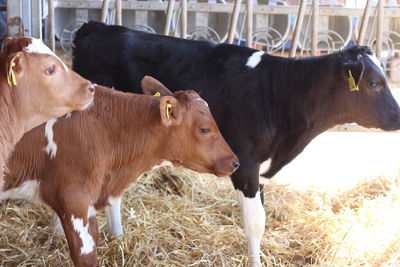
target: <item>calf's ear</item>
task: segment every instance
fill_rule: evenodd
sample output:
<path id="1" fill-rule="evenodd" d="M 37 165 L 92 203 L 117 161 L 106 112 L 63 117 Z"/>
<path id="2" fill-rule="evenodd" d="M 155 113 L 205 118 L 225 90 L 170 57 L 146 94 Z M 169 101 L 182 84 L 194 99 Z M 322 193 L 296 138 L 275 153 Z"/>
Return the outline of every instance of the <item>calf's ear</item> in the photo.
<path id="1" fill-rule="evenodd" d="M 148 95 L 170 96 L 174 94 L 164 86 L 161 82 L 154 78 L 150 76 L 144 76 L 144 77 L 141 81 L 141 85 L 143 93 L 147 95 Z"/>
<path id="2" fill-rule="evenodd" d="M 184 111 L 182 106 L 180 106 L 177 99 L 171 96 L 165 96 L 161 98 L 160 103 L 160 112 L 162 123 L 166 126 L 178 125 L 182 122 L 183 116 Z"/>
<path id="3" fill-rule="evenodd" d="M 17 77 L 22 75 L 24 68 L 23 69 L 25 59 L 23 54 L 22 52 L 18 52 L 18 53 L 11 55 L 7 65 L 7 81 L 10 86 L 15 85 L 17 85 Z"/>
<path id="4" fill-rule="evenodd" d="M 344 64 L 344 69 L 345 71 L 344 76 L 345 76 L 348 83 L 349 90 L 352 91 L 359 91 L 358 87 L 364 73 L 365 66 L 362 60 L 356 60 L 358 61 L 354 61 L 347 63 Z"/>

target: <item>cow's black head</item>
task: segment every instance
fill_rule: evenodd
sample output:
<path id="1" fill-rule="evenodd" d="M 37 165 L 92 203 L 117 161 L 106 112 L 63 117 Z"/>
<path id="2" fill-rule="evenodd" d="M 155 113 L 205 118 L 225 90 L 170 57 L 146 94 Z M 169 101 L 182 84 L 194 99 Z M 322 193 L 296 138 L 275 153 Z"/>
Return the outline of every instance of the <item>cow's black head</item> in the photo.
<path id="1" fill-rule="evenodd" d="M 343 86 L 345 89 L 345 95 L 343 99 L 345 106 L 346 117 L 348 122 L 355 122 L 365 127 L 380 128 L 384 130 L 396 130 L 400 129 L 400 109 L 397 102 L 393 97 L 389 88 L 382 66 L 369 47 L 356 45 L 346 49 L 341 52 L 341 75 L 343 79 Z"/>

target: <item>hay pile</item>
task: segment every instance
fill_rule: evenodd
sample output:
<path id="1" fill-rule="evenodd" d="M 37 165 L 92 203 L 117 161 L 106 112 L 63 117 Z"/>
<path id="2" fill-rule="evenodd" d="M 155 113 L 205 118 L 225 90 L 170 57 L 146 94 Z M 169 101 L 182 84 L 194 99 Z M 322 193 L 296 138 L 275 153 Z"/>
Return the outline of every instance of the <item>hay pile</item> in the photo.
<path id="1" fill-rule="evenodd" d="M 101 266 L 243 266 L 247 263 L 245 238 L 241 230 L 239 209 L 231 183 L 228 179 L 220 179 L 177 169 L 168 179 L 156 172 L 143 177 L 127 192 L 123 201 L 122 215 L 125 237 L 121 240 L 111 238 L 107 235 L 104 213 L 98 214 L 100 233 L 99 258 Z M 398 266 L 400 262 L 400 193 L 399 177 L 378 177 L 368 179 L 346 192 L 321 192 L 310 189 L 300 191 L 272 180 L 265 188 L 265 207 L 267 214 L 267 228 L 262 244 L 262 261 L 269 266 L 346 266 L 375 265 Z M 51 214 L 47 207 L 20 201 L 5 201 L 0 206 L 0 266 L 72 266 L 68 254 L 68 248 L 64 237 L 55 234 L 51 225 Z"/>

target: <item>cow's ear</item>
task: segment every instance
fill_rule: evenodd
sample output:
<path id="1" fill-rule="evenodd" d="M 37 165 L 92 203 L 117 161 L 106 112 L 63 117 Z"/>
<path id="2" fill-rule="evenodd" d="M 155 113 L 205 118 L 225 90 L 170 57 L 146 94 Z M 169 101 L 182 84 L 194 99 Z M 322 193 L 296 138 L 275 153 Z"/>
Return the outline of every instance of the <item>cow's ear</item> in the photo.
<path id="1" fill-rule="evenodd" d="M 166 126 L 178 125 L 182 122 L 183 116 L 184 111 L 182 106 L 180 105 L 179 105 L 178 101 L 175 97 L 171 96 L 165 96 L 161 98 L 160 103 L 160 112 L 162 123 Z"/>
<path id="2" fill-rule="evenodd" d="M 161 82 L 154 78 L 150 76 L 144 76 L 144 77 L 141 81 L 141 86 L 144 94 L 149 95 L 169 96 L 173 95 L 173 93 L 164 86 Z"/>
<path id="3" fill-rule="evenodd" d="M 347 63 L 344 64 L 344 68 L 345 72 L 344 75 L 346 78 L 349 88 L 350 91 L 358 91 L 358 87 L 364 73 L 365 66 L 362 60 L 360 59 L 361 60 L 354 61 Z"/>

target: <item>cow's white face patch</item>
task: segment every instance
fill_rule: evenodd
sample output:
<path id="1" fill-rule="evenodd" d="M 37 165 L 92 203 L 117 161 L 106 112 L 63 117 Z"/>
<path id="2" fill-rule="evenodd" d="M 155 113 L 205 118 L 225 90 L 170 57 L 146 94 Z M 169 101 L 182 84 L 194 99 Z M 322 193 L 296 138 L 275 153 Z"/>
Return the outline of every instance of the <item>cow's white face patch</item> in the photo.
<path id="1" fill-rule="evenodd" d="M 75 218 L 72 214 L 71 220 L 74 230 L 78 233 L 80 238 L 82 242 L 82 246 L 80 252 L 81 255 L 86 255 L 91 253 L 94 249 L 95 244 L 93 238 L 88 231 L 89 223 L 85 226 L 83 224 L 83 220 L 80 218 Z"/>
<path id="2" fill-rule="evenodd" d="M 46 54 L 51 55 L 57 58 L 62 64 L 63 68 L 67 71 L 68 71 L 68 69 L 64 62 L 47 46 L 39 39 L 33 38 L 31 38 L 31 42 L 26 48 L 26 52 L 31 53 L 35 53 Z"/>
<path id="3" fill-rule="evenodd" d="M 120 210 L 121 202 L 121 196 L 117 197 L 109 197 L 108 200 L 109 206 L 106 206 L 105 211 L 109 233 L 114 236 L 118 237 L 123 235 L 123 229 L 121 219 L 121 214 Z"/>
<path id="4" fill-rule="evenodd" d="M 44 150 L 50 157 L 50 159 L 52 159 L 56 156 L 57 150 L 57 146 L 53 138 L 54 138 L 53 125 L 56 123 L 57 119 L 52 119 L 48 121 L 47 120 L 45 127 L 45 137 L 47 138 L 48 144 L 44 149 Z"/>
<path id="5" fill-rule="evenodd" d="M 40 196 L 39 186 L 40 184 L 38 180 L 29 180 L 16 187 L 1 193 L 0 196 L 0 202 L 1 200 L 10 199 L 26 199 L 32 202 L 38 203 L 42 202 L 42 200 Z"/>
<path id="6" fill-rule="evenodd" d="M 266 217 L 264 208 L 261 202 L 259 190 L 256 194 L 254 198 L 249 198 L 245 197 L 242 191 L 236 190 L 237 195 L 241 210 L 241 216 L 243 228 L 246 236 L 248 240 L 248 256 L 251 262 L 261 265 L 260 255 L 261 251 L 260 246 L 261 242 L 265 229 L 265 223 Z"/>
<path id="7" fill-rule="evenodd" d="M 151 170 L 154 170 L 161 167 L 168 166 L 173 167 L 173 165 L 170 161 L 164 160 L 163 160 L 161 164 L 157 165 L 152 167 Z"/>
<path id="8" fill-rule="evenodd" d="M 381 64 L 375 55 L 370 55 L 368 56 L 373 63 L 380 69 L 383 74 L 384 74 L 384 71 Z"/>
<path id="9" fill-rule="evenodd" d="M 262 58 L 262 56 L 266 53 L 262 51 L 256 51 L 258 52 L 254 52 L 248 59 L 246 66 L 250 68 L 255 68 L 260 62 Z"/>

